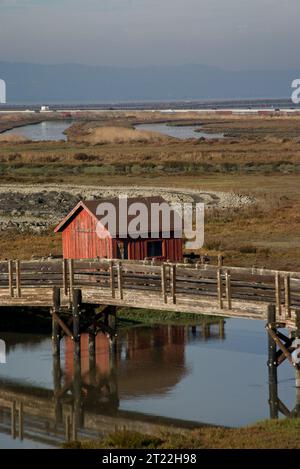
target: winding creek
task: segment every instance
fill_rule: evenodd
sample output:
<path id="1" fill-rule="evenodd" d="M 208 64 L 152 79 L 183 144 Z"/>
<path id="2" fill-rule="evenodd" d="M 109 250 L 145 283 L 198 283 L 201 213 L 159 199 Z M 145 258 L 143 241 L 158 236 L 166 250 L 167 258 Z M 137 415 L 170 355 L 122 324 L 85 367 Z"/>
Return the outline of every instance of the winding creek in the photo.
<path id="1" fill-rule="evenodd" d="M 62 140 L 66 141 L 68 137 L 64 134 L 65 130 L 73 123 L 70 121 L 44 121 L 40 123 L 28 125 L 14 128 L 10 130 L 5 132 L 5 134 L 9 135 L 22 135 L 34 141 L 51 141 Z"/>
<path id="2" fill-rule="evenodd" d="M 45 121 L 38 124 L 33 124 L 15 128 L 5 132 L 5 134 L 18 135 L 22 135 L 34 141 L 53 141 L 62 140 L 66 141 L 67 137 L 64 133 L 67 128 L 72 124 L 72 121 L 64 121 Z M 209 133 L 201 130 L 201 126 L 197 125 L 182 126 L 170 125 L 162 123 L 150 123 L 137 125 L 134 128 L 141 130 L 156 132 L 169 136 L 183 140 L 193 138 L 221 139 L 225 137 L 222 133 Z"/>

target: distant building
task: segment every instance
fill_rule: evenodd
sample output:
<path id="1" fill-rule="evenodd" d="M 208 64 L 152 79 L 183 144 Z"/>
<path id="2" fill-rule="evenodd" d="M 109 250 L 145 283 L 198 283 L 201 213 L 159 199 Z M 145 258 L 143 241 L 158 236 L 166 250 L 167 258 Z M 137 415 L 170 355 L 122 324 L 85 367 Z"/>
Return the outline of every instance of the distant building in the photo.
<path id="1" fill-rule="evenodd" d="M 4 80 L 0 79 L 0 104 L 5 104 L 6 102 L 6 84 Z"/>
<path id="2" fill-rule="evenodd" d="M 50 112 L 50 107 L 47 105 L 43 105 L 42 107 L 41 105 L 40 112 Z"/>

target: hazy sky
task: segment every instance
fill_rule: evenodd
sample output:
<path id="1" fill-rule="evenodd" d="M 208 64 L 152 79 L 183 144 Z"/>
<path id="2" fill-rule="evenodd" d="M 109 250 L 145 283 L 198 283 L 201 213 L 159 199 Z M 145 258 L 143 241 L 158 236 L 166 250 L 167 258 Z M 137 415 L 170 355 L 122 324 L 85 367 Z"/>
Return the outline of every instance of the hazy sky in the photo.
<path id="1" fill-rule="evenodd" d="M 299 68 L 300 62 L 298 47 L 300 40 L 299 20 L 300 16 L 300 0 L 0 0 L 0 61 L 20 61 L 42 63 L 59 63 L 70 62 L 106 65 L 126 65 L 130 66 L 195 63 L 219 66 L 230 69 L 274 69 Z"/>

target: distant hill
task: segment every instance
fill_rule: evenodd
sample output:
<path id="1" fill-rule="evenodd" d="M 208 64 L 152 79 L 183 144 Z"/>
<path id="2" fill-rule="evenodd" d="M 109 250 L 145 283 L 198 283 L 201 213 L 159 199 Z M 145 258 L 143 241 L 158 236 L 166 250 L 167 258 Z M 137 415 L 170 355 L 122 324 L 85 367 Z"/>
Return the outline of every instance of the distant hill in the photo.
<path id="1" fill-rule="evenodd" d="M 53 65 L 41 65 L 37 64 L 0 62 L 0 77 L 6 81 L 7 87 L 7 103 L 50 103 L 134 101 L 159 100 L 192 100 L 221 99 L 282 98 L 291 96 L 291 83 L 293 79 L 300 78 L 300 70 L 278 71 L 227 71 L 214 67 L 199 65 L 165 66 L 156 66 L 136 68 L 128 68 L 71 64 Z"/>

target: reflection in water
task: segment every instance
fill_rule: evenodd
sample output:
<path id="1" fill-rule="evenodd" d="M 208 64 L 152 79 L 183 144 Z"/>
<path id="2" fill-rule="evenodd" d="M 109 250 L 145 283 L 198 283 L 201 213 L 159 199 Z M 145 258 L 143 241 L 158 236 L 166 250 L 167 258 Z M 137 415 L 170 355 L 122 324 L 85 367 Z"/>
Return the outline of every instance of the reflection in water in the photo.
<path id="1" fill-rule="evenodd" d="M 67 137 L 64 133 L 67 128 L 71 125 L 72 121 L 44 121 L 38 124 L 34 124 L 18 127 L 5 132 L 5 134 L 22 135 L 34 141 L 48 141 L 67 140 Z"/>
<path id="2" fill-rule="evenodd" d="M 82 359 L 73 361 L 73 341 L 65 339 L 64 352 L 61 358 L 54 357 L 50 359 L 51 341 L 40 336 L 4 334 L 9 349 L 8 364 L 0 368 L 0 447 L 34 447 L 57 446 L 63 442 L 79 438 L 95 438 L 119 428 L 126 428 L 144 433 L 170 429 L 177 431 L 187 428 L 195 428 L 202 422 L 230 425 L 232 421 L 241 425 L 267 417 L 268 398 L 271 417 L 299 415 L 300 397 L 298 393 L 296 407 L 291 411 L 295 394 L 294 388 L 288 394 L 286 380 L 278 384 L 276 379 L 269 383 L 269 397 L 260 390 L 268 380 L 265 362 L 266 338 L 261 322 L 232 320 L 227 320 L 226 335 L 223 320 L 216 320 L 191 327 L 177 326 L 142 327 L 121 331 L 117 341 L 111 346 L 109 341 L 102 333 L 97 336 L 95 346 L 95 357 L 89 354 L 89 335 L 82 335 Z M 242 415 L 244 408 L 248 413 Z M 28 371 L 28 362 L 32 367 Z"/>
<path id="3" fill-rule="evenodd" d="M 196 139 L 203 138 L 210 140 L 211 139 L 224 139 L 224 133 L 212 133 L 201 131 L 201 125 L 184 125 L 182 126 L 170 125 L 163 123 L 155 123 L 151 124 L 149 123 L 147 124 L 141 124 L 134 126 L 138 130 L 142 130 L 161 133 L 161 134 L 176 138 L 183 140 L 192 138 Z"/>
<path id="4" fill-rule="evenodd" d="M 224 340 L 224 321 L 205 322 L 200 326 L 187 327 L 176 326 L 145 328 L 135 328 L 121 334 L 118 340 L 113 344 L 102 334 L 97 334 L 95 348 L 95 358 L 89 354 L 88 333 L 81 336 L 81 359 L 74 361 L 73 342 L 68 337 L 65 341 L 64 362 L 58 357 L 53 357 L 53 386 L 50 390 L 13 379 L 2 378 L 0 382 L 0 434 L 10 434 L 13 440 L 26 438 L 50 446 L 78 438 L 94 438 L 119 428 L 128 428 L 144 432 L 155 431 L 173 427 L 174 431 L 184 428 L 194 428 L 199 425 L 194 422 L 154 416 L 120 409 L 120 399 L 128 398 L 132 399 L 136 396 L 163 395 L 179 383 L 188 371 L 186 367 L 185 348 L 187 341 Z M 24 345 L 31 343 L 35 345 L 34 336 L 25 336 Z M 13 336 L 6 335 L 10 348 L 14 343 Z"/>

